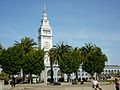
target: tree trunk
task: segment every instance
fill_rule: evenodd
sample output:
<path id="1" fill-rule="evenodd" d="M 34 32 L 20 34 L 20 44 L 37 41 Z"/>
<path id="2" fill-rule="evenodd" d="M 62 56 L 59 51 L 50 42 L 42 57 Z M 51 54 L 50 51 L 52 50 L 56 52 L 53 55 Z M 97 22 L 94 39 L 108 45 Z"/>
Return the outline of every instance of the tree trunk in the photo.
<path id="1" fill-rule="evenodd" d="M 32 82 L 32 74 L 30 74 L 30 85 Z"/>
<path id="2" fill-rule="evenodd" d="M 51 84 L 52 84 L 54 80 L 53 77 L 53 65 L 51 60 L 50 61 L 51 72 Z"/>
<path id="3" fill-rule="evenodd" d="M 25 81 L 25 77 L 26 75 L 24 69 L 23 71 L 23 81 Z"/>
<path id="4" fill-rule="evenodd" d="M 9 75 L 9 79 L 11 79 L 10 74 Z"/>
<path id="5" fill-rule="evenodd" d="M 75 73 L 76 77 L 75 81 L 79 80 L 78 79 L 78 72 L 76 71 Z"/>
<path id="6" fill-rule="evenodd" d="M 70 74 L 67 74 L 67 81 L 70 82 Z"/>
<path id="7" fill-rule="evenodd" d="M 64 82 L 64 72 L 63 74 L 60 70 L 60 77 L 61 75 L 60 82 Z"/>

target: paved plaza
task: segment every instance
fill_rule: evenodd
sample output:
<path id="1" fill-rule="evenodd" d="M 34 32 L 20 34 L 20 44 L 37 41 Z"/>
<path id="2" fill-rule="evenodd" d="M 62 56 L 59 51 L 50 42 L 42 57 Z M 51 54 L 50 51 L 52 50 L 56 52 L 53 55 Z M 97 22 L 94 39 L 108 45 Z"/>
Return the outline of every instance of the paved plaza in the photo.
<path id="1" fill-rule="evenodd" d="M 15 87 L 11 88 L 10 85 L 3 85 L 3 88 L 0 90 L 95 90 L 92 88 L 92 84 L 89 82 L 86 83 L 82 85 L 78 84 L 77 85 L 73 85 L 70 83 L 63 83 L 60 85 L 53 85 L 39 84 L 17 84 Z M 102 90 L 115 90 L 115 89 L 114 85 L 111 85 L 101 84 Z"/>

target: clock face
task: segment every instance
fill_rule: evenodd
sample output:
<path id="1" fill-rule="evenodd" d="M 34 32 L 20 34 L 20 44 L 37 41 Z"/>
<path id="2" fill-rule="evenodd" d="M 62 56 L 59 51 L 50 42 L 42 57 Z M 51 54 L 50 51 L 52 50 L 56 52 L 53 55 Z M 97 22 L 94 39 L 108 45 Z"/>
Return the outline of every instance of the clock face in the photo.
<path id="1" fill-rule="evenodd" d="M 50 47 L 50 46 L 49 42 L 45 42 L 44 45 L 44 46 L 45 49 L 49 49 Z"/>

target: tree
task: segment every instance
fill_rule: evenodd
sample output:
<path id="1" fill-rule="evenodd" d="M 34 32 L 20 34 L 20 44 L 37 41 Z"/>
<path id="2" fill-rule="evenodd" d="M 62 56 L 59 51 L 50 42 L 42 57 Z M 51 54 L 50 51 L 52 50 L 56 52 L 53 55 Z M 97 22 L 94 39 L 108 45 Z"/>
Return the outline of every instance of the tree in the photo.
<path id="1" fill-rule="evenodd" d="M 62 59 L 64 54 L 67 52 L 71 51 L 72 47 L 66 44 L 64 44 L 64 42 L 61 43 L 53 46 L 54 49 L 55 47 L 57 61 L 57 62 L 59 66 L 59 63 Z M 61 75 L 62 79 L 64 77 L 62 73 Z"/>
<path id="2" fill-rule="evenodd" d="M 29 53 L 31 50 L 32 48 L 33 50 L 33 46 L 36 45 L 37 45 L 35 41 L 34 43 L 34 39 L 30 39 L 29 37 L 25 37 L 23 38 L 22 38 L 20 43 L 17 41 L 15 41 L 15 46 L 16 46 L 20 45 L 21 47 L 21 48 L 25 54 Z"/>
<path id="3" fill-rule="evenodd" d="M 70 74 L 75 73 L 76 73 L 76 75 L 80 65 L 79 55 L 79 51 L 78 53 L 77 48 L 74 48 L 74 49 L 68 52 L 64 53 L 62 59 L 59 64 L 59 65 L 61 72 L 66 73 L 68 76 L 68 81 L 70 77 Z M 76 77 L 77 79 L 77 74 Z"/>
<path id="4" fill-rule="evenodd" d="M 95 45 L 89 44 L 84 44 L 86 45 L 82 47 L 81 50 L 82 61 L 83 61 L 82 65 L 82 69 L 89 73 L 92 77 L 95 73 L 100 74 L 103 70 L 105 66 L 105 62 L 107 61 L 107 56 L 104 54 L 103 53 L 100 48 Z"/>
<path id="5" fill-rule="evenodd" d="M 50 62 L 51 74 L 51 84 L 52 84 L 54 80 L 53 77 L 53 63 L 54 65 L 56 61 L 57 63 L 57 56 L 56 49 L 55 48 L 51 48 L 48 53 L 48 55 L 50 58 Z"/>
<path id="6" fill-rule="evenodd" d="M 70 78 L 70 74 L 73 73 L 73 69 L 74 65 L 73 67 L 73 63 L 72 59 L 73 61 L 71 54 L 71 52 L 67 52 L 63 54 L 62 59 L 61 61 L 60 59 L 59 66 L 59 67 L 62 73 L 66 73 L 68 77 L 68 81 Z"/>
<path id="7" fill-rule="evenodd" d="M 22 57 L 22 63 L 23 61 L 22 66 L 25 66 L 26 63 L 24 63 L 26 59 L 25 58 L 28 53 L 32 50 L 33 50 L 33 46 L 36 45 L 36 41 L 35 43 L 34 40 L 28 37 L 23 37 L 25 38 L 22 38 L 20 43 L 17 41 L 16 40 L 14 45 L 17 46 L 21 47 L 22 52 L 23 50 L 22 54 L 23 52 Z M 25 74 L 24 69 L 26 68 L 22 67 L 23 73 L 23 82 L 25 79 Z"/>
<path id="8" fill-rule="evenodd" d="M 66 44 L 64 44 L 64 42 L 61 43 L 53 46 L 53 48 L 55 48 L 57 56 L 58 63 L 59 65 L 59 61 L 63 59 L 62 58 L 64 54 L 65 53 L 71 51 L 72 47 Z"/>
<path id="9" fill-rule="evenodd" d="M 30 83 L 32 79 L 32 74 L 39 75 L 40 74 L 43 69 L 44 71 L 44 50 L 38 49 L 40 50 L 33 50 L 28 53 L 25 58 L 26 59 L 24 63 L 25 63 L 24 70 L 26 74 L 30 74 Z"/>
<path id="10" fill-rule="evenodd" d="M 75 71 L 74 72 L 76 76 L 76 81 L 78 78 L 78 73 L 77 73 L 81 63 L 80 58 L 80 53 L 78 48 L 76 46 L 74 49 L 73 47 L 72 54 L 73 52 L 72 56 L 75 63 L 75 68 L 74 66 Z"/>
<path id="11" fill-rule="evenodd" d="M 1 68 L 4 70 L 2 71 L 10 75 L 18 74 L 16 73 L 19 72 L 21 67 L 20 67 L 19 63 L 20 57 L 19 59 L 20 55 L 19 57 L 20 54 L 18 52 L 20 51 L 15 47 L 11 47 L 7 49 L 4 49 L 1 54 L 0 60 L 1 64 Z"/>
<path id="12" fill-rule="evenodd" d="M 58 64 L 59 66 L 59 61 L 62 60 L 62 57 L 64 53 L 69 51 L 70 49 L 71 51 L 71 46 L 63 44 L 65 43 L 63 42 L 60 44 L 54 45 L 53 48 L 50 49 L 48 53 L 49 57 L 50 57 L 50 61 L 51 73 L 51 83 L 53 83 L 53 64 Z"/>

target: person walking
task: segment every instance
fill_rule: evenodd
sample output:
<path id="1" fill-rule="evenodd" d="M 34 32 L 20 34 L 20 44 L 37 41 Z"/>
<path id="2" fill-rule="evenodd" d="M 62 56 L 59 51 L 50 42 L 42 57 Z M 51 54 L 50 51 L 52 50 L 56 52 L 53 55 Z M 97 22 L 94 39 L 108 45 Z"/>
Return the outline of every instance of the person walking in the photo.
<path id="1" fill-rule="evenodd" d="M 95 78 L 94 76 L 92 82 L 93 86 L 92 87 L 96 90 L 98 89 L 101 90 L 103 89 L 101 88 L 99 83 Z"/>
<path id="2" fill-rule="evenodd" d="M 115 79 L 115 86 L 116 90 L 120 90 L 119 87 L 120 86 L 119 81 L 116 77 Z"/>
<path id="3" fill-rule="evenodd" d="M 13 85 L 15 88 L 15 78 L 16 77 L 12 76 Z"/>

